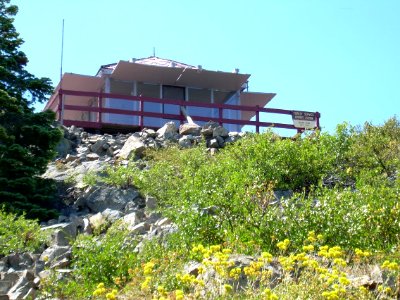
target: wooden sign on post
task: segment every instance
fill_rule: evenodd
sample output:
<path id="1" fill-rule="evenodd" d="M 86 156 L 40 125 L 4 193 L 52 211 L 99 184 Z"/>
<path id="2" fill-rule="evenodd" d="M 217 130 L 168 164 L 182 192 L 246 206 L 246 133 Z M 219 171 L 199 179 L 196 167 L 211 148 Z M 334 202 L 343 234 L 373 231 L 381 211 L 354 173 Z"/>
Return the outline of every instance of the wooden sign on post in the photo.
<path id="1" fill-rule="evenodd" d="M 297 128 L 300 128 L 313 129 L 317 127 L 317 124 L 316 113 L 312 112 L 298 111 L 293 111 L 292 114 L 293 125 Z"/>

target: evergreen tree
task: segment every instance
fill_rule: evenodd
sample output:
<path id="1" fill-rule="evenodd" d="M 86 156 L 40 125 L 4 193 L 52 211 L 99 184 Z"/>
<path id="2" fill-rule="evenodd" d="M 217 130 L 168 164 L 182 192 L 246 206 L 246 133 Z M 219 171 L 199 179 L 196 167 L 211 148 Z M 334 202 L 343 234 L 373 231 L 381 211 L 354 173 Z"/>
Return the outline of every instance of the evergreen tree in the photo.
<path id="1" fill-rule="evenodd" d="M 51 181 L 39 177 L 45 171 L 47 163 L 54 155 L 54 149 L 61 136 L 60 130 L 52 126 L 55 117 L 53 112 L 34 113 L 31 106 L 36 102 L 44 102 L 52 91 L 51 81 L 47 78 L 38 78 L 28 72 L 25 67 L 28 62 L 26 55 L 19 49 L 23 42 L 13 24 L 14 18 L 18 11 L 17 6 L 9 4 L 10 0 L 0 0 L 0 146 L 0 202 L 9 210 L 26 213 L 28 217 L 44 219 L 55 216 L 55 211 L 51 209 L 54 195 L 54 186 Z"/>

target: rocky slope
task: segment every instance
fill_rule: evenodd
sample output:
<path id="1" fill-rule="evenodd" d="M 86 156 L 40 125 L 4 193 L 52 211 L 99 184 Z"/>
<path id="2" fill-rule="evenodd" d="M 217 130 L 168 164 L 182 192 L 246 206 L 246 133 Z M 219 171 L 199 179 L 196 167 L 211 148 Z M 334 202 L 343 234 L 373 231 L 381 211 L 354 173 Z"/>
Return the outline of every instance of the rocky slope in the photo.
<path id="1" fill-rule="evenodd" d="M 157 131 L 147 129 L 131 134 L 90 134 L 77 127 L 64 128 L 64 137 L 58 148 L 59 156 L 56 160 L 50 163 L 44 177 L 54 179 L 59 187 L 59 207 L 62 215 L 57 219 L 41 224 L 41 230 L 48 232 L 50 236 L 50 241 L 35 253 L 16 253 L 0 258 L 0 299 L 20 299 L 35 298 L 40 287 L 40 282 L 54 272 L 59 279 L 66 277 L 71 271 L 71 242 L 80 234 L 89 234 L 103 232 L 116 221 L 124 222 L 132 234 L 141 240 L 134 251 L 140 251 L 145 239 L 161 238 L 179 229 L 171 221 L 155 211 L 157 207 L 157 199 L 150 196 L 142 195 L 132 187 L 121 188 L 103 185 L 88 186 L 85 182 L 85 175 L 92 173 L 100 174 L 108 166 L 127 166 L 129 162 L 134 162 L 139 168 L 147 168 L 146 162 L 141 159 L 146 148 L 157 149 L 174 145 L 183 148 L 191 147 L 201 143 L 206 143 L 209 152 L 214 153 L 227 144 L 232 143 L 243 137 L 244 133 L 230 132 L 216 123 L 210 122 L 201 127 L 194 124 L 184 124 L 178 129 L 172 121 Z M 362 276 L 354 275 L 352 283 L 369 287 L 376 286 L 385 280 L 378 266 L 371 266 Z M 236 255 L 231 257 L 233 265 L 243 268 L 252 264 L 258 258 L 242 255 Z M 281 266 L 276 262 L 269 266 L 273 279 L 278 280 L 282 274 Z M 200 264 L 194 262 L 186 266 L 187 273 L 198 276 Z M 215 272 L 201 275 L 206 282 L 218 276 Z M 277 199 L 291 197 L 290 191 L 275 195 Z M 244 276 L 240 282 L 241 287 L 247 284 Z"/>
<path id="2" fill-rule="evenodd" d="M 90 172 L 98 174 L 108 166 L 115 165 L 128 165 L 129 161 L 136 161 L 140 164 L 143 151 L 147 148 L 157 149 L 174 145 L 184 148 L 191 147 L 204 141 L 212 154 L 220 148 L 241 138 L 244 134 L 235 132 L 230 133 L 216 123 L 210 122 L 201 127 L 195 124 L 184 124 L 178 129 L 172 121 L 156 131 L 149 129 L 130 134 L 91 134 L 73 126 L 69 128 L 64 128 L 64 137 L 58 146 L 59 157 L 49 164 L 44 177 L 54 179 L 59 187 L 59 206 L 61 214 L 57 220 L 52 220 L 41 224 L 41 230 L 48 232 L 51 237 L 48 245 L 43 245 L 41 250 L 36 253 L 13 254 L 0 258 L 0 299 L 26 299 L 30 297 L 35 297 L 41 279 L 48 277 L 53 270 L 57 271 L 59 277 L 67 276 L 70 272 L 71 244 L 78 234 L 90 234 L 97 229 L 105 230 L 118 219 L 126 224 L 131 233 L 145 239 L 160 237 L 178 229 L 168 219 L 157 213 L 153 212 L 157 205 L 157 200 L 150 196 L 142 197 L 139 192 L 132 188 L 123 189 L 111 186 L 87 186 L 83 180 L 84 176 Z M 140 252 L 141 242 L 135 250 Z"/>

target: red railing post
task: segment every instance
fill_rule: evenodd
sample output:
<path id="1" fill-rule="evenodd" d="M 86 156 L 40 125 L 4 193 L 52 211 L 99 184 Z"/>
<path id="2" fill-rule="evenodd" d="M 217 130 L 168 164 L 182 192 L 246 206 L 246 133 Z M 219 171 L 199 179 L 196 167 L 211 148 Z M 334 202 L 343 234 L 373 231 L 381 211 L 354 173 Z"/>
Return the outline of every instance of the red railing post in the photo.
<path id="1" fill-rule="evenodd" d="M 184 112 L 176 113 L 171 113 L 144 111 L 144 102 L 152 103 L 167 104 L 184 107 L 188 106 L 209 108 L 213 110 L 218 109 L 218 116 L 195 116 L 197 120 L 203 122 L 212 121 L 217 122 L 221 125 L 226 124 L 237 124 L 242 126 L 247 125 L 255 126 L 257 132 L 260 132 L 260 127 L 272 127 L 290 129 L 301 131 L 306 128 L 297 128 L 293 124 L 264 122 L 260 120 L 262 112 L 268 113 L 289 115 L 293 116 L 293 111 L 281 109 L 267 108 L 257 106 L 235 105 L 215 103 L 188 102 L 180 100 L 163 99 L 128 95 L 124 95 L 100 92 L 89 92 L 59 89 L 54 98 L 55 105 L 53 105 L 53 109 L 57 114 L 60 123 L 69 125 L 78 124 L 83 127 L 94 128 L 100 128 L 102 123 L 102 113 L 108 113 L 126 115 L 139 116 L 139 127 L 144 128 L 144 117 L 155 118 L 163 118 L 184 121 Z M 132 111 L 131 110 L 108 107 L 104 107 L 103 97 L 119 99 L 130 101 L 139 101 L 140 109 Z M 97 112 L 97 122 L 89 121 L 91 122 L 72 120 L 64 120 L 64 110 L 69 111 L 78 111 Z M 66 100 L 66 96 L 83 96 L 98 99 L 98 107 L 87 107 L 78 105 L 68 104 Z M 255 120 L 242 120 L 241 118 L 235 119 L 224 118 L 224 110 L 237 110 L 242 111 L 255 112 Z M 320 113 L 315 111 L 315 127 L 320 129 Z"/>
<path id="2" fill-rule="evenodd" d="M 184 105 L 184 101 L 181 101 L 179 109 L 180 115 L 180 124 L 182 125 L 184 122 L 184 116 L 182 111 L 182 107 L 184 107 L 186 110 L 186 107 Z"/>
<path id="3" fill-rule="evenodd" d="M 223 125 L 222 121 L 223 117 L 223 109 L 221 105 L 219 105 L 218 110 L 219 108 L 219 111 L 218 122 L 221 127 Z"/>
<path id="4" fill-rule="evenodd" d="M 58 120 L 62 126 L 63 124 L 63 93 L 62 89 L 60 89 L 58 95 L 59 100 L 58 107 Z"/>
<path id="5" fill-rule="evenodd" d="M 140 101 L 139 106 L 140 106 L 139 110 L 140 108 L 139 124 L 140 129 L 142 130 L 144 125 L 144 119 L 143 121 L 144 117 L 143 115 L 144 109 L 144 102 L 142 97 L 139 97 Z"/>
<path id="6" fill-rule="evenodd" d="M 98 114 L 98 122 L 101 126 L 102 122 L 102 112 L 103 104 L 102 102 L 103 98 L 101 92 L 98 98 L 99 103 L 98 104 L 99 111 Z"/>
<path id="7" fill-rule="evenodd" d="M 256 133 L 259 133 L 260 129 L 259 122 L 260 122 L 259 117 L 260 110 L 259 109 L 259 105 L 257 105 L 256 108 Z"/>

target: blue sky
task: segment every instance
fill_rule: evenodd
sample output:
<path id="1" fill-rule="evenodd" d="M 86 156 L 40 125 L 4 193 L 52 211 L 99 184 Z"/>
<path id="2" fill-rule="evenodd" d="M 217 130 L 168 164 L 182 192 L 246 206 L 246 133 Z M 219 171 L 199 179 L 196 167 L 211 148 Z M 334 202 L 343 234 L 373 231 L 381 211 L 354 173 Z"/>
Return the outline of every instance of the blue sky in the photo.
<path id="1" fill-rule="evenodd" d="M 207 1 L 185 1 L 71 0 L 11 0 L 20 8 L 14 24 L 25 42 L 22 48 L 29 58 L 28 70 L 34 74 L 51 78 L 54 85 L 58 84 L 60 69 L 61 30 L 62 19 L 65 19 L 64 72 L 94 75 L 100 65 L 136 58 L 152 56 L 154 46 L 157 56 L 176 60 L 195 65 L 201 64 L 205 69 L 227 71 L 239 68 L 241 73 L 252 73 L 249 85 L 251 91 L 274 92 L 278 94 L 267 107 L 299 110 L 318 111 L 322 114 L 321 123 L 323 130 L 333 132 L 336 125 L 345 121 L 355 125 L 369 121 L 379 125 L 392 116 L 400 114 L 400 0 L 313 0 Z M 268 120 L 278 121 L 271 116 Z"/>

